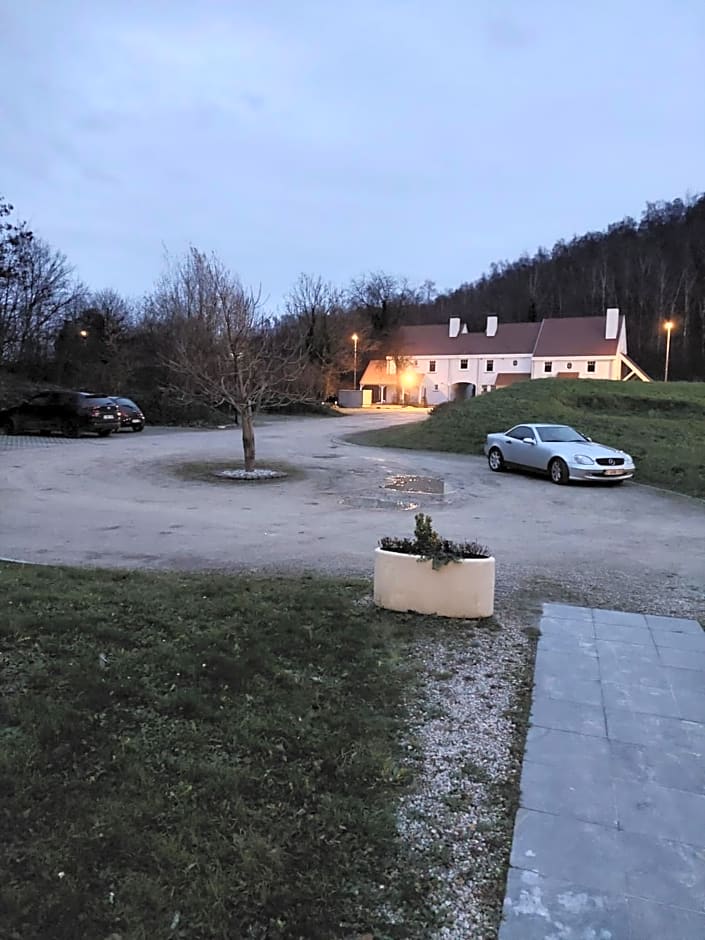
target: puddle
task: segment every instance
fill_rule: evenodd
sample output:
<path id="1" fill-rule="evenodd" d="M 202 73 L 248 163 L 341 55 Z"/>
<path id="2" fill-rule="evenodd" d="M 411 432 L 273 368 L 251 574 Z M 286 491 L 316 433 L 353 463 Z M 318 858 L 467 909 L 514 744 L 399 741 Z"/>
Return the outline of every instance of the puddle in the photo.
<path id="1" fill-rule="evenodd" d="M 444 495 L 444 481 L 438 478 L 416 475 L 398 474 L 385 478 L 384 488 L 401 492 L 434 495 Z"/>
<path id="2" fill-rule="evenodd" d="M 374 496 L 355 495 L 344 497 L 338 501 L 342 505 L 354 508 L 381 509 L 395 509 L 405 511 L 413 511 L 419 509 L 419 504 L 411 500 L 404 499 Z"/>

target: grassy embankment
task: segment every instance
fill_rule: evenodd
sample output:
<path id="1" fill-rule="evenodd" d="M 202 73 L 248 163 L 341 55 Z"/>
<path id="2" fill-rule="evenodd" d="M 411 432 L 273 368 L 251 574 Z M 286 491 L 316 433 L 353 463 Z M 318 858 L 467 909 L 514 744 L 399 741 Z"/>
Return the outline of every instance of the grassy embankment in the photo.
<path id="1" fill-rule="evenodd" d="M 570 424 L 597 441 L 622 448 L 633 455 L 637 464 L 637 480 L 701 498 L 705 498 L 705 383 L 623 383 L 604 381 L 566 381 L 551 379 L 521 383 L 462 403 L 445 405 L 423 422 L 403 427 L 354 435 L 356 441 L 373 445 L 480 455 L 486 435 L 523 422 L 553 422 Z"/>

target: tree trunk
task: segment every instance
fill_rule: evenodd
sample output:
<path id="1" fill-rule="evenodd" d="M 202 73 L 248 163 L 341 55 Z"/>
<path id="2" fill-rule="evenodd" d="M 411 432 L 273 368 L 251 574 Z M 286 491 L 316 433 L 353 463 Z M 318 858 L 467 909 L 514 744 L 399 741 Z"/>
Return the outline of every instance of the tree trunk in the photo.
<path id="1" fill-rule="evenodd" d="M 245 471 L 252 471 L 255 466 L 255 439 L 252 410 L 248 404 L 240 413 L 242 429 L 242 437 Z"/>

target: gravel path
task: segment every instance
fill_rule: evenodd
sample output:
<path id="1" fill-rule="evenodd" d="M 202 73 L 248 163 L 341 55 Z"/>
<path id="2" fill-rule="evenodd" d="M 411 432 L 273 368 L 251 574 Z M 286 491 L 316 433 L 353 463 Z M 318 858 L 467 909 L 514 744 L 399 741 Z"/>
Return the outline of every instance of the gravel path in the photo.
<path id="1" fill-rule="evenodd" d="M 412 716 L 411 734 L 422 755 L 416 769 L 417 787 L 403 802 L 399 817 L 399 832 L 411 847 L 434 859 L 431 873 L 437 885 L 433 906 L 446 923 L 434 936 L 434 940 L 495 940 L 501 912 L 525 730 L 528 696 L 530 692 L 534 644 L 520 621 L 504 610 L 496 620 L 475 625 L 455 623 L 415 650 L 425 666 L 424 696 L 410 704 Z"/>

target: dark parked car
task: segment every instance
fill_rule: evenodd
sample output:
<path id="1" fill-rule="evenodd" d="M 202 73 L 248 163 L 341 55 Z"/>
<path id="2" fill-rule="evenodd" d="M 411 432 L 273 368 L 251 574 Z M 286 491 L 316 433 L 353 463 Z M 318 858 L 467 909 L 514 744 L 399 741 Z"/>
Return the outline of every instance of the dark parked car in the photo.
<path id="1" fill-rule="evenodd" d="M 46 433 L 58 431 L 70 437 L 78 437 L 82 431 L 94 432 L 103 438 L 119 427 L 118 407 L 110 398 L 86 392 L 64 391 L 41 393 L 16 406 L 0 411 L 0 431 L 6 434 L 12 434 L 34 431 Z"/>
<path id="2" fill-rule="evenodd" d="M 122 428 L 131 428 L 134 432 L 139 432 L 143 430 L 145 425 L 145 416 L 137 404 L 129 398 L 112 396 L 111 400 L 117 405 L 119 414 L 119 426 L 118 430 Z"/>

